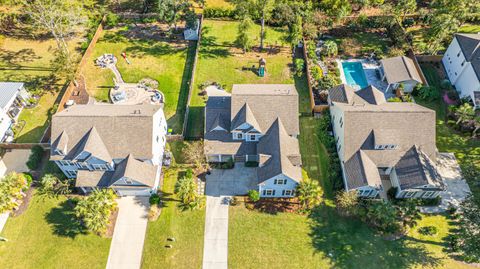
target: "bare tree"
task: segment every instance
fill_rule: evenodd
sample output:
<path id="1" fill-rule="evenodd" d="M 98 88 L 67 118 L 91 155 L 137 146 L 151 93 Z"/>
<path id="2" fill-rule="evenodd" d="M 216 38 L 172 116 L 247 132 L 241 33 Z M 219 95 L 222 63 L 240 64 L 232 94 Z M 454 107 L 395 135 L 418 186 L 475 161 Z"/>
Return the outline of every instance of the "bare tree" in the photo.
<path id="1" fill-rule="evenodd" d="M 75 33 L 81 31 L 86 19 L 83 13 L 81 5 L 75 2 L 66 0 L 67 1 L 59 0 L 38 0 L 32 1 L 26 0 L 22 0 L 26 12 L 32 19 L 35 25 L 39 30 L 48 31 L 55 39 L 59 52 L 68 57 L 71 55 L 66 40 Z"/>

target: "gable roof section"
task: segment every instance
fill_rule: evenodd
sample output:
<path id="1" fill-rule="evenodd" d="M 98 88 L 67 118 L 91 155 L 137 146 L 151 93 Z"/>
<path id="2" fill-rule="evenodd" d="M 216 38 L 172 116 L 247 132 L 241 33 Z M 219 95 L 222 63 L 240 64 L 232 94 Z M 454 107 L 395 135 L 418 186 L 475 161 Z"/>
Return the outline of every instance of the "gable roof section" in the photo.
<path id="1" fill-rule="evenodd" d="M 262 132 L 262 130 L 259 125 L 248 104 L 249 103 L 245 103 L 244 105 L 236 115 L 231 115 L 235 117 L 233 117 L 231 123 L 231 130 L 234 130 L 241 126 L 242 124 L 246 123 L 248 124 L 256 130 L 260 132 Z"/>
<path id="2" fill-rule="evenodd" d="M 148 163 L 140 161 L 136 159 L 130 154 L 117 165 L 116 166 L 109 185 L 114 185 L 116 181 L 120 179 L 125 177 L 138 182 L 146 186 L 153 187 L 155 182 L 156 171 L 156 167 Z"/>
<path id="3" fill-rule="evenodd" d="M 0 107 L 1 109 L 5 109 L 7 104 L 12 100 L 12 98 L 16 97 L 18 93 L 23 87 L 24 83 L 14 82 L 0 82 Z"/>
<path id="4" fill-rule="evenodd" d="M 231 110 L 230 113 L 232 120 L 247 103 L 261 130 L 264 131 L 268 130 L 275 120 L 279 117 L 281 118 L 286 130 L 289 135 L 299 135 L 298 100 L 298 94 L 293 84 L 235 84 L 232 89 L 231 104 Z"/>
<path id="5" fill-rule="evenodd" d="M 96 171 L 82 170 L 78 170 L 77 175 L 75 182 L 75 186 L 78 187 L 109 187 L 110 185 L 110 181 L 113 174 L 113 171 Z"/>
<path id="6" fill-rule="evenodd" d="M 464 56 L 468 62 L 470 62 L 479 81 L 480 81 L 480 34 L 455 34 L 455 36 Z"/>
<path id="7" fill-rule="evenodd" d="M 389 84 L 395 83 L 399 83 L 404 81 L 413 80 L 422 83 L 422 81 L 417 69 L 414 64 L 412 59 L 405 56 L 398 56 L 396 57 L 382 59 L 381 61 L 386 78 Z"/>
<path id="8" fill-rule="evenodd" d="M 368 86 L 354 93 L 363 99 L 370 104 L 375 105 L 379 105 L 385 103 L 386 103 L 385 95 L 379 90 L 375 87 L 371 85 Z"/>
<path id="9" fill-rule="evenodd" d="M 373 161 L 368 157 L 366 153 L 361 150 L 359 150 L 348 160 L 344 164 L 345 173 L 347 184 L 347 189 L 355 189 L 360 187 L 369 186 L 375 187 L 377 188 L 381 186 L 381 179 L 377 167 Z"/>
<path id="10" fill-rule="evenodd" d="M 355 90 L 350 86 L 346 84 L 341 84 L 329 89 L 329 97 L 332 102 L 348 103 L 352 103 L 353 97 Z"/>
<path id="11" fill-rule="evenodd" d="M 277 118 L 267 132 L 261 139 L 257 146 L 257 151 L 260 156 L 269 154 L 270 158 L 264 162 L 264 166 L 258 168 L 257 173 L 259 183 L 269 179 L 280 174 L 284 174 L 298 182 L 301 181 L 302 177 L 300 163 L 300 153 L 297 139 L 289 136 L 280 118 Z"/>
<path id="12" fill-rule="evenodd" d="M 414 145 L 404 154 L 395 166 L 395 169 L 399 183 L 401 189 L 406 189 L 418 187 L 425 185 L 431 185 L 439 187 L 444 187 L 440 177 L 434 165 L 430 159 L 415 145 Z"/>
<path id="13" fill-rule="evenodd" d="M 54 151 L 56 149 L 60 150 L 64 154 L 69 151 L 68 150 L 67 146 L 68 144 L 68 134 L 65 132 L 67 131 L 63 131 L 52 144 L 52 151 Z"/>
<path id="14" fill-rule="evenodd" d="M 80 143 L 75 146 L 71 151 L 70 150 L 65 158 L 67 160 L 72 160 L 80 154 L 85 151 L 91 154 L 91 156 L 95 157 L 108 163 L 112 162 L 112 158 L 105 145 L 102 139 L 98 133 L 95 127 L 92 127 L 85 136 L 81 139 Z M 64 131 L 62 134 L 66 132 Z M 67 143 L 68 145 L 68 140 Z M 67 150 L 68 151 L 68 147 Z"/>
<path id="15" fill-rule="evenodd" d="M 151 159 L 153 147 L 153 116 L 161 107 L 156 105 L 75 105 L 54 115 L 52 119 L 52 141 L 56 141 L 62 132 L 66 132 L 68 135 L 67 149 L 73 153 L 75 147 L 82 147 L 83 140 L 93 127 L 95 127 L 95 138 L 92 137 L 92 141 L 88 141 L 92 147 L 101 140 L 106 150 L 112 158 L 122 158 L 131 153 L 141 159 Z M 52 155 L 56 154 L 52 150 Z M 71 156 L 70 152 L 66 153 Z"/>

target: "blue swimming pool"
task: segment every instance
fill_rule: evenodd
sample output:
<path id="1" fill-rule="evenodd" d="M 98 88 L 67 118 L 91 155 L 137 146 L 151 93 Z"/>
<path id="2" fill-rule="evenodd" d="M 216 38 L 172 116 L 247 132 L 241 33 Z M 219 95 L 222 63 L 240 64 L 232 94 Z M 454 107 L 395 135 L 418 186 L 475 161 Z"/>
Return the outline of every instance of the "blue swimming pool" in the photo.
<path id="1" fill-rule="evenodd" d="M 361 62 L 342 62 L 342 66 L 347 84 L 348 84 L 353 87 L 357 85 L 361 88 L 364 88 L 368 86 L 368 84 L 365 73 L 362 66 Z"/>

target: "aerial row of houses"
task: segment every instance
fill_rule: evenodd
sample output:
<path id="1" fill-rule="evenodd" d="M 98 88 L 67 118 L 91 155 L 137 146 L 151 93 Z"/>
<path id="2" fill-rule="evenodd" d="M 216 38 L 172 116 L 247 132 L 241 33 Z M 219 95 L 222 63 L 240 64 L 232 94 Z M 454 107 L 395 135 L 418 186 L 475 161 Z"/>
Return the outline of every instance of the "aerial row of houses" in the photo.
<path id="1" fill-rule="evenodd" d="M 343 84 L 330 89 L 328 101 L 333 131 L 341 166 L 346 191 L 357 190 L 361 197 L 386 197 L 386 192 L 392 187 L 396 188 L 396 196 L 400 198 L 434 198 L 446 189 L 436 168 L 437 152 L 435 141 L 435 111 L 413 103 L 386 102 L 384 93 L 371 85 L 359 90 Z M 112 188 L 120 195 L 148 196 L 156 191 L 160 183 L 167 132 L 167 122 L 161 105 L 150 104 L 132 105 L 92 104 L 69 106 L 52 117 L 51 140 L 51 158 L 68 178 L 75 179 L 75 186 L 86 194 L 96 188 Z M 211 163 L 239 162 L 254 163 L 257 178 L 255 188 L 262 197 L 294 197 L 296 187 L 302 179 L 302 162 L 298 139 L 300 133 L 298 94 L 294 85 L 274 84 L 233 84 L 232 93 L 209 97 L 205 107 L 204 138 L 204 150 L 207 161 Z M 476 106 L 480 106 L 480 35 L 457 34 L 443 57 L 443 63 L 450 80 L 462 96 L 468 96 Z M 28 104 L 29 96 L 21 83 L 0 83 L 0 134 L 4 142 L 11 133 L 12 125 L 22 108 Z M 421 79 L 410 59 L 405 57 L 396 57 L 382 61 L 383 78 L 394 88 L 400 81 L 409 92 Z"/>

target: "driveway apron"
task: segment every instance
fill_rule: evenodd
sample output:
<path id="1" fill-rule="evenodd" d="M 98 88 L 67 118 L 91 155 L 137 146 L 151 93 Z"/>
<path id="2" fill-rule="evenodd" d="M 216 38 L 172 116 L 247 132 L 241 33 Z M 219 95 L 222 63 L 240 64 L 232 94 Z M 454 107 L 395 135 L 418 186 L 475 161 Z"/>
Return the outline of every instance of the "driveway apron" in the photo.
<path id="1" fill-rule="evenodd" d="M 140 268 L 144 242 L 147 225 L 149 204 L 148 197 L 140 197 L 126 196 L 128 197 L 123 197 L 118 200 L 119 211 L 112 240 L 107 265 L 107 269 L 131 269 Z"/>

